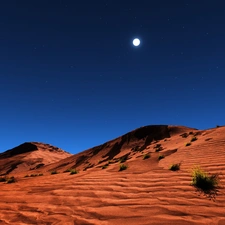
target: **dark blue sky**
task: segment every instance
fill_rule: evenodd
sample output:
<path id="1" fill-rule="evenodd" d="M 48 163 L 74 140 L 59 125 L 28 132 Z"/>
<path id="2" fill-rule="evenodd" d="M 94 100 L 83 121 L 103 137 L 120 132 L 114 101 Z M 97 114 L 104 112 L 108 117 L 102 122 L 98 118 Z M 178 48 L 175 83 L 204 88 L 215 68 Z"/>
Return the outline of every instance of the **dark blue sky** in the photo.
<path id="1" fill-rule="evenodd" d="M 141 126 L 153 124 L 164 124 L 183 125 L 203 129 L 213 127 L 224 124 L 225 100 L 225 0 L 219 0 L 178 0 L 138 1 L 128 0 L 114 1 L 88 0 L 84 1 L 64 0 L 45 1 L 12 0 L 1 2 L 0 15 L 0 100 L 1 107 L 0 151 L 4 151 L 26 141 L 38 141 L 52 144 L 72 153 L 75 153 L 105 142 Z M 140 38 L 142 44 L 136 48 L 132 44 L 132 40 L 136 37 Z"/>

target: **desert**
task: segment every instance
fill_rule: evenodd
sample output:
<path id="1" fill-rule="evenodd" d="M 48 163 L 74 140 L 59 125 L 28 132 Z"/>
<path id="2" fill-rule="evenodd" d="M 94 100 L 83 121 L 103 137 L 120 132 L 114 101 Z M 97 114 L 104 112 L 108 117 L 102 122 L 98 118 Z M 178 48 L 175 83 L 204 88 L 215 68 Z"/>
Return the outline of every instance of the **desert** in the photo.
<path id="1" fill-rule="evenodd" d="M 6 178 L 5 182 L 0 182 L 0 224 L 64 224 L 89 225 L 140 224 L 144 225 L 151 224 L 225 224 L 224 170 L 225 166 L 225 126 L 218 127 L 206 130 L 199 130 L 182 126 L 154 125 L 139 128 L 115 139 L 98 146 L 73 155 L 58 148 L 47 144 L 36 142 L 27 142 L 18 147 L 0 154 L 1 178 Z M 212 191 L 206 191 L 191 184 L 193 170 L 197 166 L 208 174 L 218 175 L 219 183 Z M 178 170 L 172 170 L 170 165 L 179 165 Z M 6 182 L 10 177 L 14 178 L 12 182 Z"/>

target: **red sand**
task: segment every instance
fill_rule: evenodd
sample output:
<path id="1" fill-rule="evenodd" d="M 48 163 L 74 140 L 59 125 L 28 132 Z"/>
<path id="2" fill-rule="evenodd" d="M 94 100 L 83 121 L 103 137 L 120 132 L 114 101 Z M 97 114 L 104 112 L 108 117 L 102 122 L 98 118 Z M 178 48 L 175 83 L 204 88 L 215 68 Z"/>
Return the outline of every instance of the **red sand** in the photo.
<path id="1" fill-rule="evenodd" d="M 120 224 L 124 225 L 129 224 L 140 225 L 155 224 L 221 224 L 225 224 L 224 170 L 225 166 L 225 127 L 201 131 L 185 127 L 169 126 L 141 128 L 102 145 L 40 168 L 36 170 L 14 170 L 9 174 L 16 177 L 17 182 L 12 184 L 0 183 L 0 224 L 38 224 L 87 225 L 91 224 L 102 225 Z M 219 174 L 220 184 L 217 194 L 209 196 L 197 191 L 191 184 L 191 171 L 194 166 L 201 166 L 204 170 L 213 174 Z M 128 169 L 118 172 L 120 163 L 117 159 L 128 154 L 128 159 L 124 164 L 128 165 Z M 168 168 L 173 163 L 181 163 L 180 170 L 172 172 Z M 185 144 L 194 136 L 188 132 L 193 132 L 198 139 L 186 148 Z M 77 168 L 78 174 L 71 175 L 62 171 L 71 168 Z M 24 174 L 44 173 L 43 176 L 25 178 Z M 137 152 L 130 150 L 137 145 L 143 146 L 143 152 Z M 163 149 L 159 152 L 155 152 L 155 145 L 160 143 Z M 151 158 L 143 160 L 143 154 L 150 153 Z M 158 154 L 165 155 L 164 159 L 158 161 Z M 50 175 L 52 170 L 57 170 L 60 174 Z M 109 159 L 110 163 L 107 168 L 102 169 Z M 189 136 L 185 138 L 180 135 L 185 133 Z"/>

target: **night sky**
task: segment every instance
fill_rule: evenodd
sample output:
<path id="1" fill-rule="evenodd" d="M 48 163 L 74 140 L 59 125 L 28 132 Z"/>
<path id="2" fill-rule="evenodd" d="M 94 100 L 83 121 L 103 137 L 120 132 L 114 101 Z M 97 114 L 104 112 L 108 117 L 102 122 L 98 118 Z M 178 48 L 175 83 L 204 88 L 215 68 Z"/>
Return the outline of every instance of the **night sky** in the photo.
<path id="1" fill-rule="evenodd" d="M 103 143 L 141 126 L 159 124 L 183 125 L 200 129 L 210 128 L 219 125 L 224 125 L 225 105 L 225 0 L 160 0 L 154 1 L 128 0 L 95 0 L 78 1 L 72 0 L 9 0 L 1 1 L 0 12 L 0 126 L 0 151 L 4 151 L 27 141 L 37 141 L 52 144 L 72 153 L 76 153 Z M 140 38 L 141 44 L 137 47 L 133 46 L 132 42 L 134 38 Z"/>

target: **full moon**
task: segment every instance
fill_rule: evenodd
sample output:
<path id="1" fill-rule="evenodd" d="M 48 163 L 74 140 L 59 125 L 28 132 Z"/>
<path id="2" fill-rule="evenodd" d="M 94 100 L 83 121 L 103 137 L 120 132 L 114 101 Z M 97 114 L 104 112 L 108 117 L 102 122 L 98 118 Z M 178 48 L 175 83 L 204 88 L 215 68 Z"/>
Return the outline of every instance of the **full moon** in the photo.
<path id="1" fill-rule="evenodd" d="M 133 45 L 135 46 L 139 46 L 140 44 L 140 40 L 137 38 L 136 37 L 133 41 Z"/>

